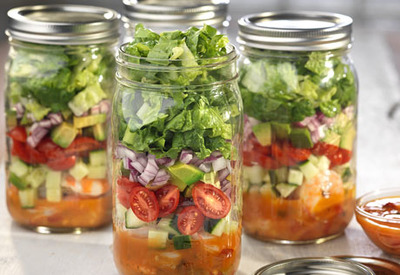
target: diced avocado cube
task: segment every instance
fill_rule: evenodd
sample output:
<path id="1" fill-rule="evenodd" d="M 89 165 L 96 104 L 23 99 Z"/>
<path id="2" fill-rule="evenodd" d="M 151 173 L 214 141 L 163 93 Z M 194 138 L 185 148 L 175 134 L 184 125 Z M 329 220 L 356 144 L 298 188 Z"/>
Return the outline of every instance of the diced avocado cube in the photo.
<path id="1" fill-rule="evenodd" d="M 299 166 L 299 168 L 304 175 L 307 180 L 310 180 L 319 173 L 319 169 L 313 164 L 309 161 L 307 161 L 305 162 Z"/>
<path id="2" fill-rule="evenodd" d="M 98 124 L 104 123 L 105 122 L 107 117 L 105 113 L 101 114 L 87 116 L 79 117 L 74 116 L 73 119 L 74 126 L 79 129 L 84 128 Z"/>
<path id="3" fill-rule="evenodd" d="M 89 161 L 92 166 L 97 166 L 106 165 L 107 158 L 107 154 L 105 150 L 96 150 L 98 151 L 93 151 L 89 152 Z"/>
<path id="4" fill-rule="evenodd" d="M 174 179 L 176 179 L 181 182 L 182 182 L 187 185 L 190 185 L 202 179 L 205 173 L 196 167 L 194 166 L 179 162 L 168 168 L 168 170 Z"/>
<path id="5" fill-rule="evenodd" d="M 349 126 L 343 134 L 340 141 L 340 147 L 347 150 L 352 151 L 353 149 L 354 140 L 356 135 L 356 133 L 355 129 L 352 125 L 350 126 Z"/>
<path id="6" fill-rule="evenodd" d="M 191 248 L 191 240 L 190 236 L 186 235 L 177 235 L 179 236 L 174 236 L 172 240 L 173 240 L 174 246 L 174 247 L 176 250 L 187 249 Z"/>
<path id="7" fill-rule="evenodd" d="M 75 166 L 70 169 L 69 172 L 70 175 L 73 176 L 76 181 L 80 181 L 81 180 L 88 175 L 89 171 L 87 166 L 86 164 L 82 162 L 79 162 L 75 164 Z"/>
<path id="8" fill-rule="evenodd" d="M 63 148 L 67 148 L 73 141 L 77 135 L 78 131 L 73 125 L 66 122 L 64 122 L 52 130 L 51 135 L 53 142 Z"/>
<path id="9" fill-rule="evenodd" d="M 93 134 L 96 140 L 101 141 L 102 141 L 106 140 L 107 136 L 106 126 L 104 124 L 100 124 L 100 123 L 93 126 Z"/>
<path id="10" fill-rule="evenodd" d="M 11 164 L 9 168 L 10 172 L 14 173 L 16 176 L 21 178 L 27 174 L 29 170 L 29 166 L 22 161 L 16 157 L 12 157 Z"/>
<path id="11" fill-rule="evenodd" d="M 289 170 L 288 179 L 288 183 L 294 185 L 298 185 L 296 186 L 302 185 L 304 176 L 302 172 L 298 170 L 292 169 Z"/>
<path id="12" fill-rule="evenodd" d="M 262 146 L 266 146 L 271 145 L 272 141 L 271 124 L 269 123 L 261 123 L 254 126 L 253 126 L 252 130 L 258 141 Z"/>
<path id="13" fill-rule="evenodd" d="M 8 179 L 10 183 L 14 185 L 17 189 L 22 190 L 24 190 L 27 186 L 28 185 L 26 181 L 19 177 L 15 174 L 12 172 L 10 172 L 9 177 Z"/>
<path id="14" fill-rule="evenodd" d="M 276 185 L 276 188 L 280 194 L 283 198 L 287 198 L 298 186 L 297 185 L 293 185 L 285 183 L 280 183 Z"/>
<path id="15" fill-rule="evenodd" d="M 288 138 L 291 131 L 291 129 L 290 124 L 286 123 L 271 122 L 272 132 L 274 137 L 278 139 L 286 139 Z"/>
<path id="16" fill-rule="evenodd" d="M 331 131 L 327 133 L 327 134 L 323 140 L 324 142 L 332 145 L 339 146 L 341 140 L 341 136 L 338 134 L 332 131 Z"/>
<path id="17" fill-rule="evenodd" d="M 313 147 L 313 143 L 311 137 L 310 131 L 306 128 L 293 128 L 290 134 L 290 140 L 293 146 L 297 148 L 311 148 Z"/>
<path id="18" fill-rule="evenodd" d="M 28 189 L 20 190 L 18 192 L 20 203 L 22 208 L 34 208 L 35 204 L 36 195 L 37 195 L 36 189 L 30 188 L 26 188 Z"/>

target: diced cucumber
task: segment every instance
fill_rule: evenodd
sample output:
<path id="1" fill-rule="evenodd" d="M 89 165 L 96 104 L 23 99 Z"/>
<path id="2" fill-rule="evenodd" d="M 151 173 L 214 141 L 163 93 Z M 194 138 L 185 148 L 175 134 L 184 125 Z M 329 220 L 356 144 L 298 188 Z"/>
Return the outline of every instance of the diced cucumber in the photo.
<path id="1" fill-rule="evenodd" d="M 26 181 L 24 179 L 20 178 L 16 175 L 14 173 L 10 172 L 9 177 L 9 182 L 14 185 L 17 189 L 22 190 L 24 190 L 27 186 L 28 185 Z"/>
<path id="2" fill-rule="evenodd" d="M 177 230 L 175 222 L 173 218 L 161 218 L 159 222 L 157 223 L 157 227 L 163 231 L 167 231 L 168 233 L 176 235 L 180 235 L 179 231 Z"/>
<path id="3" fill-rule="evenodd" d="M 127 210 L 121 203 L 117 202 L 116 201 L 115 210 L 115 220 L 120 221 L 124 221 L 126 219 L 125 217 Z"/>
<path id="4" fill-rule="evenodd" d="M 60 202 L 62 197 L 62 195 L 61 188 L 57 189 L 46 189 L 46 197 L 47 201 L 52 202 Z"/>
<path id="5" fill-rule="evenodd" d="M 318 157 L 314 155 L 310 155 L 309 159 L 308 157 L 308 161 L 309 161 L 316 166 L 318 165 L 318 161 L 319 161 Z"/>
<path id="6" fill-rule="evenodd" d="M 219 222 L 218 221 L 212 230 L 211 229 L 211 234 L 215 235 L 216 236 L 221 236 L 223 232 L 224 233 L 227 222 L 226 219 L 220 219 Z"/>
<path id="7" fill-rule="evenodd" d="M 305 162 L 299 166 L 299 168 L 302 172 L 307 180 L 310 180 L 319 173 L 319 171 L 317 167 L 309 161 L 307 161 Z"/>
<path id="8" fill-rule="evenodd" d="M 84 128 L 98 124 L 104 123 L 106 121 L 107 115 L 103 113 L 103 114 L 92 115 L 80 117 L 73 116 L 75 117 L 73 119 L 74 127 L 79 128 Z"/>
<path id="9" fill-rule="evenodd" d="M 286 198 L 299 186 L 290 184 L 284 183 L 280 183 L 276 185 L 276 188 L 280 194 L 283 198 Z"/>
<path id="10" fill-rule="evenodd" d="M 107 175 L 107 169 L 105 165 L 103 166 L 95 166 L 89 165 L 88 168 L 88 178 L 95 179 L 105 179 Z"/>
<path id="11" fill-rule="evenodd" d="M 35 204 L 36 194 L 36 189 L 30 188 L 26 188 L 28 189 L 20 190 L 18 191 L 20 203 L 22 208 L 34 208 Z"/>
<path id="12" fill-rule="evenodd" d="M 165 231 L 149 230 L 148 235 L 148 246 L 151 248 L 162 249 L 166 248 L 167 243 L 168 239 L 168 232 Z"/>
<path id="13" fill-rule="evenodd" d="M 258 165 L 253 165 L 255 166 L 249 166 L 251 167 L 245 166 L 243 168 L 243 172 L 246 178 L 248 178 L 251 184 L 256 185 L 260 185 L 264 182 L 263 181 L 265 171 L 262 167 Z"/>
<path id="14" fill-rule="evenodd" d="M 93 126 L 93 134 L 96 140 L 101 141 L 102 141 L 106 140 L 107 136 L 107 132 L 104 124 L 97 124 Z"/>
<path id="15" fill-rule="evenodd" d="M 270 177 L 270 181 L 272 185 L 275 185 L 279 183 L 278 177 L 276 171 L 274 170 L 269 170 L 268 172 Z"/>
<path id="16" fill-rule="evenodd" d="M 12 159 L 11 164 L 9 168 L 10 172 L 14 173 L 16 176 L 21 178 L 27 174 L 29 169 L 29 166 L 19 159 L 15 157 L 12 157 Z"/>
<path id="17" fill-rule="evenodd" d="M 174 248 L 177 250 L 187 249 L 191 248 L 191 240 L 190 236 L 186 235 L 178 235 L 173 237 Z"/>
<path id="18" fill-rule="evenodd" d="M 93 151 L 89 152 L 89 161 L 92 166 L 97 166 L 106 165 L 107 155 L 106 151 L 104 150 L 100 150 L 96 151 Z"/>
<path id="19" fill-rule="evenodd" d="M 42 185 L 45 181 L 46 179 L 47 171 L 45 168 L 41 167 L 36 167 L 38 168 L 33 168 L 31 172 L 24 178 L 26 178 L 26 182 L 33 188 L 37 188 Z"/>
<path id="20" fill-rule="evenodd" d="M 320 156 L 318 162 L 317 166 L 319 170 L 324 171 L 329 170 L 330 164 L 330 160 L 325 156 Z"/>
<path id="21" fill-rule="evenodd" d="M 72 125 L 66 122 L 64 122 L 58 126 L 51 131 L 51 137 L 54 143 L 58 145 L 63 148 L 67 148 L 73 141 L 77 135 L 78 134 L 78 130 Z"/>
<path id="22" fill-rule="evenodd" d="M 81 180 L 88 175 L 89 171 L 87 166 L 86 164 L 82 162 L 79 162 L 75 164 L 75 166 L 70 169 L 69 172 L 70 175 L 73 176 L 76 181 L 80 181 Z"/>
<path id="23" fill-rule="evenodd" d="M 286 167 L 281 167 L 281 168 L 274 170 L 276 174 L 278 181 L 279 182 L 287 182 L 288 176 L 288 168 Z"/>
<path id="24" fill-rule="evenodd" d="M 275 195 L 275 193 L 273 189 L 271 184 L 267 183 L 267 184 L 262 185 L 259 190 L 259 192 L 263 195 Z"/>
<path id="25" fill-rule="evenodd" d="M 61 188 L 62 172 L 58 171 L 49 170 L 47 173 L 46 178 L 46 183 L 45 181 L 46 187 L 46 199 L 51 202 L 57 202 L 61 201 L 62 195 Z"/>
<path id="26" fill-rule="evenodd" d="M 134 229 L 139 228 L 147 224 L 146 222 L 139 219 L 134 213 L 130 207 L 125 213 L 125 227 L 129 229 Z"/>
<path id="27" fill-rule="evenodd" d="M 298 185 L 298 186 L 302 184 L 304 176 L 302 172 L 298 170 L 293 169 L 289 169 L 288 182 L 289 184 Z"/>

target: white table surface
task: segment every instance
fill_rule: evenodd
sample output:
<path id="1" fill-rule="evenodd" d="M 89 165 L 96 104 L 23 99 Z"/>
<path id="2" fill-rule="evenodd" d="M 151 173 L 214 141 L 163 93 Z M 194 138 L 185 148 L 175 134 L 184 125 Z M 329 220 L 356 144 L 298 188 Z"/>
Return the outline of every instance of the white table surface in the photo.
<path id="1" fill-rule="evenodd" d="M 357 195 L 379 188 L 400 185 L 400 111 L 396 119 L 392 120 L 388 119 L 387 114 L 389 109 L 396 101 L 400 100 L 400 81 L 394 65 L 392 56 L 383 33 L 360 27 L 355 30 L 356 43 L 352 55 L 359 73 L 360 85 L 358 156 L 358 172 Z M 110 275 L 117 274 L 113 261 L 112 252 L 112 230 L 111 226 L 98 231 L 85 233 L 81 235 L 41 235 L 22 228 L 12 221 L 7 211 L 5 201 L 5 194 L 3 190 L 0 194 L 0 275 L 56 275 L 70 274 L 79 275 L 95 274 L 100 275 Z M 279 260 L 295 257 L 344 255 L 374 256 L 400 261 L 385 254 L 371 243 L 354 218 L 343 236 L 323 244 L 317 245 L 286 246 L 260 242 L 243 235 L 242 257 L 238 274 L 250 274 L 263 265 Z M 0 166 L 0 188 L 4 190 L 4 172 Z"/>

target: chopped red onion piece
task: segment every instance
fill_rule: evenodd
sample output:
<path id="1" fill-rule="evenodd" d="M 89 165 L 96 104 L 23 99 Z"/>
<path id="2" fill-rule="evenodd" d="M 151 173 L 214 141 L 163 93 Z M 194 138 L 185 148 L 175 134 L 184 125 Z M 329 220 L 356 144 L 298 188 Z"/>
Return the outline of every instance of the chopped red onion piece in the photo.
<path id="1" fill-rule="evenodd" d="M 228 178 L 227 177 L 230 173 L 228 169 L 226 168 L 222 170 L 218 173 L 218 178 L 221 183 L 224 179 Z"/>
<path id="2" fill-rule="evenodd" d="M 215 161 L 217 159 L 222 157 L 222 153 L 221 153 L 218 151 L 214 151 L 210 156 L 204 159 L 204 163 L 207 163 Z"/>
<path id="3" fill-rule="evenodd" d="M 175 161 L 168 157 L 164 157 L 162 158 L 156 159 L 156 163 L 160 166 L 167 166 L 172 162 L 174 163 Z"/>
<path id="4" fill-rule="evenodd" d="M 53 125 L 51 121 L 52 120 L 46 119 L 44 120 L 43 120 L 39 122 L 38 123 L 40 127 L 47 128 L 51 128 Z"/>
<path id="5" fill-rule="evenodd" d="M 226 184 L 222 189 L 221 187 L 221 191 L 222 191 L 230 198 L 231 198 L 232 188 L 231 184 L 229 183 L 230 184 Z"/>
<path id="6" fill-rule="evenodd" d="M 313 143 L 317 143 L 320 138 L 319 132 L 317 128 L 316 130 L 312 131 L 311 134 L 311 139 Z"/>
<path id="7" fill-rule="evenodd" d="M 24 105 L 23 107 L 22 102 L 21 104 L 20 102 L 16 104 L 15 107 L 17 115 L 17 119 L 19 119 L 23 117 L 25 110 Z"/>
<path id="8" fill-rule="evenodd" d="M 148 158 L 145 153 L 140 153 L 136 155 L 137 161 L 144 167 L 146 167 L 147 166 Z"/>
<path id="9" fill-rule="evenodd" d="M 231 165 L 231 161 L 227 159 L 226 160 L 226 167 L 231 174 L 232 169 Z"/>
<path id="10" fill-rule="evenodd" d="M 202 163 L 204 164 L 200 164 L 198 168 L 204 172 L 207 173 L 211 171 L 211 163 Z"/>
<path id="11" fill-rule="evenodd" d="M 129 170 L 130 168 L 130 163 L 131 161 L 126 157 L 124 157 L 123 160 L 123 165 L 124 169 L 125 169 Z"/>
<path id="12" fill-rule="evenodd" d="M 42 139 L 47 135 L 48 131 L 47 129 L 39 127 L 37 127 L 27 139 L 27 144 L 33 148 L 35 148 Z"/>
<path id="13" fill-rule="evenodd" d="M 167 184 L 168 180 L 169 180 L 170 176 L 164 169 L 160 169 L 157 173 L 154 179 L 148 186 L 157 187 Z"/>
<path id="14" fill-rule="evenodd" d="M 134 182 L 138 182 L 138 177 L 139 173 L 135 170 L 131 170 L 131 172 L 129 176 L 129 180 Z"/>
<path id="15" fill-rule="evenodd" d="M 217 172 L 225 168 L 226 168 L 226 163 L 225 159 L 221 157 L 222 158 L 219 158 L 212 162 L 213 171 L 216 172 Z"/>
<path id="16" fill-rule="evenodd" d="M 189 164 L 190 162 L 193 158 L 193 152 L 190 150 L 182 150 L 181 154 L 180 155 L 180 159 L 179 159 L 181 162 L 185 164 Z"/>
<path id="17" fill-rule="evenodd" d="M 133 161 L 129 164 L 140 173 L 143 173 L 145 169 L 145 165 L 144 167 L 138 160 L 134 161 Z"/>
<path id="18" fill-rule="evenodd" d="M 148 159 L 147 164 L 143 172 L 138 178 L 139 182 L 142 184 L 147 185 L 150 181 L 154 179 L 159 170 L 155 160 L 155 156 L 153 155 L 148 155 Z"/>
<path id="19" fill-rule="evenodd" d="M 136 156 L 135 152 L 124 146 L 120 144 L 118 146 L 117 144 L 116 150 L 115 157 L 120 159 L 127 158 L 131 160 L 131 161 L 135 161 L 136 160 Z"/>
<path id="20" fill-rule="evenodd" d="M 59 113 L 50 113 L 47 117 L 49 118 L 53 126 L 61 124 L 63 121 L 62 115 Z"/>

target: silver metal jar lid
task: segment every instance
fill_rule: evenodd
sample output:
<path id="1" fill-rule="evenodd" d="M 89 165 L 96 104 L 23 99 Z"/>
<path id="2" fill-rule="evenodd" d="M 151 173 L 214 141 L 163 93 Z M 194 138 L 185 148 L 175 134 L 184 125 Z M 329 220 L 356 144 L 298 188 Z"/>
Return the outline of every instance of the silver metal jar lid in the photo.
<path id="1" fill-rule="evenodd" d="M 339 14 L 326 12 L 304 11 L 298 12 L 285 11 L 283 12 L 269 12 L 249 15 L 243 17 L 238 21 L 239 27 L 238 43 L 253 48 L 274 50 L 291 51 L 301 51 L 330 50 L 344 48 L 351 44 L 352 40 L 352 23 L 353 21 L 351 17 Z"/>
<path id="2" fill-rule="evenodd" d="M 375 275 L 375 273 L 369 268 L 361 264 L 356 262 L 338 259 L 327 257 L 317 257 L 313 258 L 296 258 L 282 261 L 271 264 L 261 268 L 255 272 L 255 275 L 283 275 L 287 274 L 294 275 L 322 275 L 320 274 L 329 275 Z"/>
<path id="3" fill-rule="evenodd" d="M 21 41 L 43 44 L 68 45 L 96 44 L 103 43 L 117 39 L 119 36 L 119 14 L 113 10 L 101 7 L 78 5 L 39 5 L 35 6 L 27 6 L 15 8 L 8 11 L 9 27 L 6 32 L 8 36 Z"/>
<path id="4" fill-rule="evenodd" d="M 180 25 L 187 25 L 202 26 L 203 24 L 214 25 L 220 25 L 227 20 L 227 16 L 229 0 L 122 0 L 125 7 L 125 17 L 128 19 L 136 22 L 149 23 L 156 25 L 161 24 L 166 27 Z"/>

